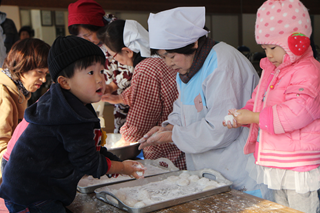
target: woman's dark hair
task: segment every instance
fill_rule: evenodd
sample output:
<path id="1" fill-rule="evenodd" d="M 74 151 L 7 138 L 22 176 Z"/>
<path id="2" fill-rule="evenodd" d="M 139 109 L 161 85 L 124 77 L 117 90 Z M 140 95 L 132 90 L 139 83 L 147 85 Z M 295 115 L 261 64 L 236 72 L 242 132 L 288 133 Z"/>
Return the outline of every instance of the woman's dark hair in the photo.
<path id="1" fill-rule="evenodd" d="M 73 24 L 75 25 L 70 25 L 68 28 L 70 34 L 73 35 L 77 36 L 79 33 L 79 27 L 82 27 L 93 32 L 97 32 L 101 27 L 100 26 L 96 26 L 87 24 Z"/>
<path id="2" fill-rule="evenodd" d="M 59 73 L 59 76 L 63 76 L 68 78 L 72 78 L 74 74 L 76 69 L 81 69 L 79 70 L 85 69 L 90 66 L 94 63 L 101 63 L 103 66 L 105 63 L 105 57 L 100 56 L 96 55 L 91 55 L 93 56 L 89 56 L 76 61 L 65 68 Z"/>
<path id="3" fill-rule="evenodd" d="M 125 20 L 118 19 L 103 27 L 97 32 L 97 35 L 98 39 L 104 43 L 108 48 L 117 53 L 120 53 L 123 47 L 127 47 L 124 44 L 123 39 L 123 35 L 125 23 Z M 141 61 L 146 58 L 141 56 L 140 52 L 138 53 L 134 53 L 133 62 L 133 66 L 135 66 Z"/>
<path id="4" fill-rule="evenodd" d="M 166 51 L 166 52 L 171 53 L 177 53 L 186 55 L 190 55 L 194 53 L 197 49 L 194 48 L 194 44 L 196 43 L 192 43 L 184 47 L 175 49 L 167 50 Z M 151 49 L 151 55 L 157 54 L 157 53 L 159 49 Z M 198 39 L 198 43 L 202 43 L 202 42 L 206 37 L 206 35 L 203 36 Z M 204 29 L 208 31 L 210 30 L 205 26 Z"/>
<path id="5" fill-rule="evenodd" d="M 69 33 L 72 35 L 73 35 L 77 36 L 79 33 L 79 27 L 82 27 L 93 32 L 97 32 L 100 28 L 102 28 L 101 26 L 97 26 L 88 24 L 73 24 L 75 25 L 70 25 L 68 28 Z M 106 20 L 108 19 L 103 18 L 103 22 L 105 26 L 108 25 L 109 21 L 110 20 Z"/>
<path id="6" fill-rule="evenodd" d="M 11 73 L 13 80 L 19 80 L 22 73 L 38 68 L 48 68 L 47 60 L 50 47 L 47 43 L 39 39 L 31 38 L 20 40 L 13 45 L 6 58 L 3 65 L 3 69 L 8 69 Z"/>
<path id="7" fill-rule="evenodd" d="M 34 37 L 34 30 L 29 26 L 24 26 L 20 28 L 19 33 L 19 38 L 21 34 L 23 31 L 25 31 L 29 34 L 30 38 Z"/>

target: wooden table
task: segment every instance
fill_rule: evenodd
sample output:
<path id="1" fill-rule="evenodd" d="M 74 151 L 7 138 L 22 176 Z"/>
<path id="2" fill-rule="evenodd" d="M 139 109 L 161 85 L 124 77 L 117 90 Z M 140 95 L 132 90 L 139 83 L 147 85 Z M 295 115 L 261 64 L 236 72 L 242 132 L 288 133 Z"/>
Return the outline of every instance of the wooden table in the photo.
<path id="1" fill-rule="evenodd" d="M 238 212 L 245 213 L 265 213 L 269 212 L 276 213 L 297 213 L 301 212 L 278 204 L 267 200 L 261 199 L 239 191 L 235 190 L 231 190 L 231 191 L 210 196 L 178 205 L 156 211 L 154 212 L 161 213 L 205 213 L 210 212 L 214 213 L 217 212 L 221 213 L 230 212 L 234 213 Z M 74 213 L 98 213 L 107 212 L 122 213 L 125 212 L 96 198 L 94 193 L 90 194 L 84 194 L 78 193 L 74 201 L 68 208 Z"/>

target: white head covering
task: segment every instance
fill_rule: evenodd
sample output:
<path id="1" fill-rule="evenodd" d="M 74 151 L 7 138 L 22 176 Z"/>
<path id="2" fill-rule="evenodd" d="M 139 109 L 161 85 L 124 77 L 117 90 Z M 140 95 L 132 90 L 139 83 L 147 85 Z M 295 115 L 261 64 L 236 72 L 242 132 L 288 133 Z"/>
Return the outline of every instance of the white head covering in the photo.
<path id="1" fill-rule="evenodd" d="M 201 37 L 207 34 L 209 31 L 204 30 L 205 22 L 205 7 L 180 7 L 168 10 L 154 14 L 150 13 L 148 21 L 149 34 L 150 42 L 150 47 L 154 49 L 168 49 L 166 50 L 181 48 L 193 43 L 197 41 Z"/>
<path id="2" fill-rule="evenodd" d="M 150 57 L 150 56 L 149 35 L 146 29 L 142 26 L 136 21 L 132 20 L 126 20 L 125 24 L 124 29 L 123 37 L 124 45 L 136 53 L 140 52 L 141 56 L 144 57 Z"/>

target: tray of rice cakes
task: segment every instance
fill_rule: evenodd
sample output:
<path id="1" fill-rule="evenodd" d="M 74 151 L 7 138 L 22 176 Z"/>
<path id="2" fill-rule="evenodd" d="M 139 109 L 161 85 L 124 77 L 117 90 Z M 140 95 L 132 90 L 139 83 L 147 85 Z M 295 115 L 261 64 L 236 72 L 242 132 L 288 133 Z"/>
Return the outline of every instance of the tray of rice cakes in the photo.
<path id="1" fill-rule="evenodd" d="M 135 178 L 131 178 L 130 176 L 124 175 L 120 175 L 116 178 L 113 178 L 115 177 L 110 178 L 106 175 L 101 176 L 100 179 L 90 176 L 92 175 L 88 176 L 87 175 L 80 179 L 80 180 L 77 187 L 78 191 L 82 193 L 93 193 L 95 189 L 104 186 L 118 183 L 122 182 L 135 180 Z M 169 159 L 165 158 L 159 158 L 155 160 L 146 159 L 144 160 L 135 160 L 143 164 L 146 168 L 144 175 L 144 177 L 148 177 L 150 176 L 157 175 L 165 173 L 177 171 L 179 170 Z"/>
<path id="2" fill-rule="evenodd" d="M 224 192 L 230 191 L 231 189 L 232 182 L 223 177 L 220 173 L 211 169 L 204 169 L 202 170 L 194 171 L 182 170 L 158 175 L 136 180 L 105 186 L 94 190 L 97 198 L 120 209 L 134 213 L 140 213 L 149 212 L 176 205 L 208 196 Z"/>

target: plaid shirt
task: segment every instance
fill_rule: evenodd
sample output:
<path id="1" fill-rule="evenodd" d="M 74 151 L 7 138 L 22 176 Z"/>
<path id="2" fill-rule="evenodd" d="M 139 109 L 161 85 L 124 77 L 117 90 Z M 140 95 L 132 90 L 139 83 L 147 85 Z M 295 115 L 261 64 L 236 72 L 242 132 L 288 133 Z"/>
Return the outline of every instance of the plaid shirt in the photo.
<path id="1" fill-rule="evenodd" d="M 167 120 L 168 116 L 173 111 L 173 102 L 177 99 L 178 95 L 176 84 L 176 72 L 167 66 L 161 58 L 154 57 L 145 59 L 138 64 L 135 68 L 130 87 L 124 91 L 121 95 L 125 103 L 127 103 L 130 107 L 126 123 L 121 127 L 120 132 L 124 137 L 126 141 L 137 141 L 153 127 L 156 126 L 160 126 L 163 121 Z M 165 157 L 171 160 L 175 165 L 181 169 L 185 169 L 185 158 L 184 153 L 179 150 L 174 144 L 162 144 L 164 145 L 152 146 L 144 149 L 144 155 L 146 159 L 156 159 L 160 157 Z"/>

